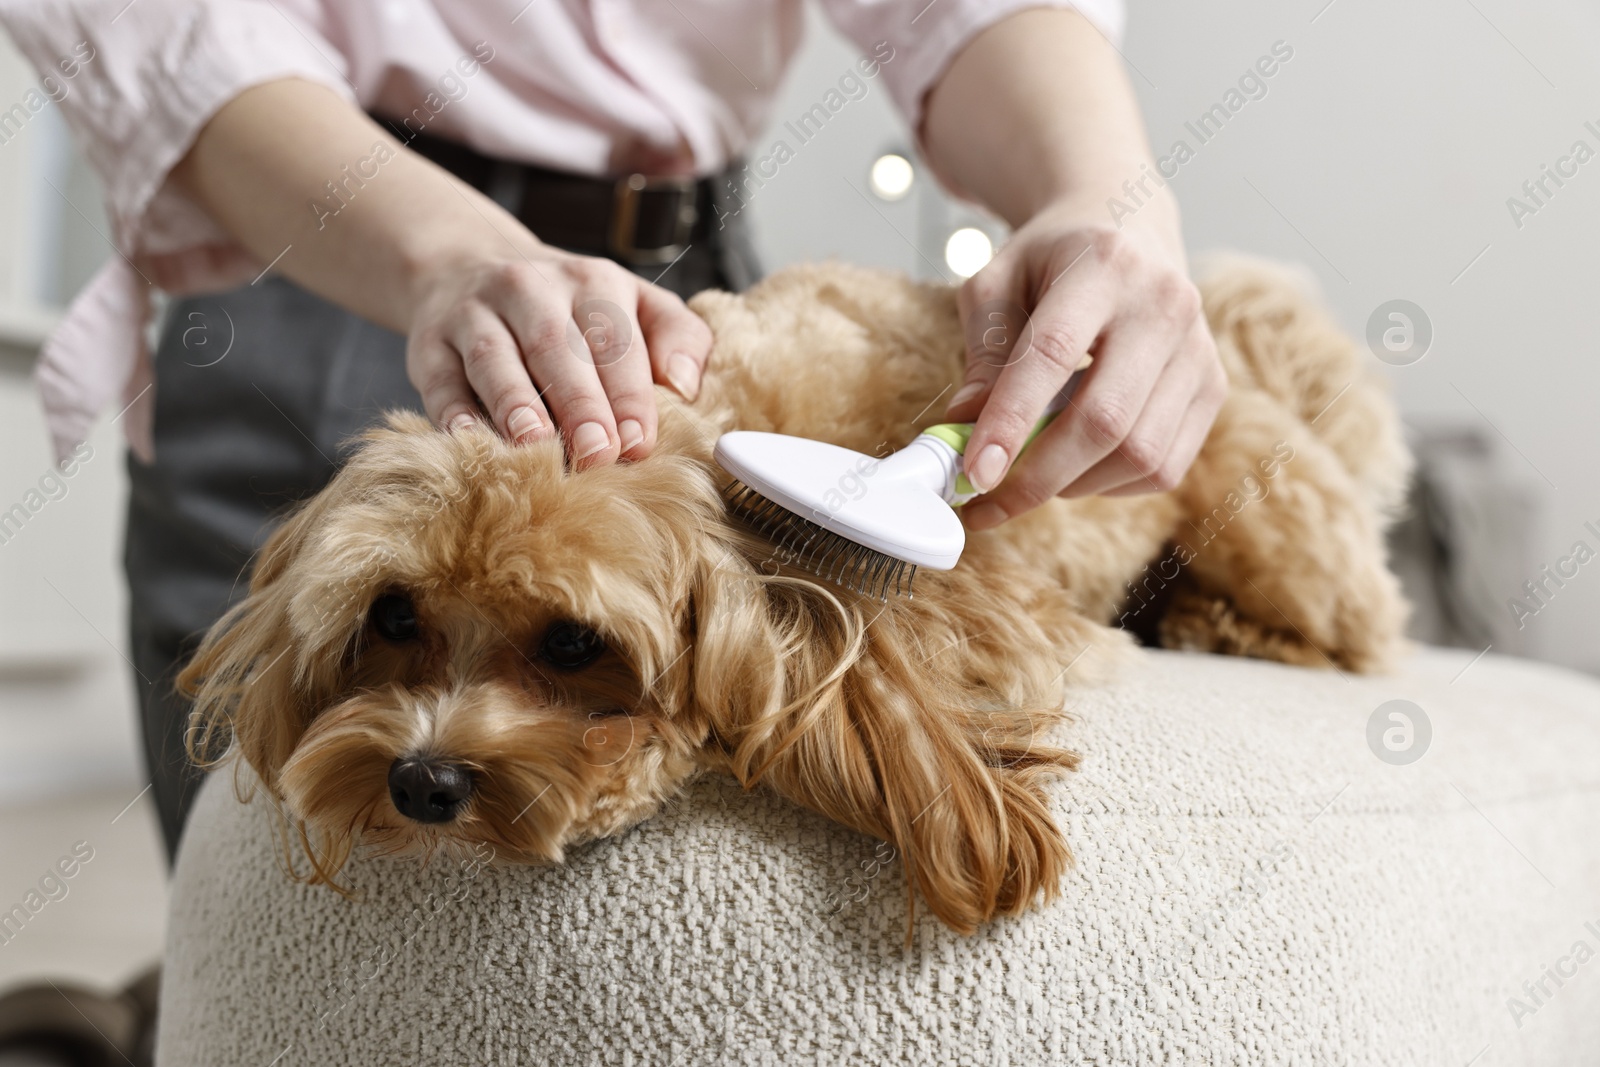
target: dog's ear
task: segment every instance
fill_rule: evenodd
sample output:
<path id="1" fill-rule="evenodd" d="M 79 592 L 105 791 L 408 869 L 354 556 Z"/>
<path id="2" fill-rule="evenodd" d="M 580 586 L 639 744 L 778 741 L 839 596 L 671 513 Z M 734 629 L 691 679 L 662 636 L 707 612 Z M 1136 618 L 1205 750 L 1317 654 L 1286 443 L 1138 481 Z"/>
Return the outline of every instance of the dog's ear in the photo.
<path id="1" fill-rule="evenodd" d="M 203 766 L 215 763 L 229 750 L 242 756 L 266 785 L 275 791 L 279 772 L 315 714 L 343 680 L 346 648 L 365 616 L 378 573 L 389 554 L 380 529 L 362 520 L 333 531 L 332 520 L 346 504 L 416 486 L 417 468 L 450 471 L 441 458 L 445 435 L 435 433 L 423 415 L 399 410 L 361 436 L 361 445 L 329 485 L 298 507 L 271 534 L 255 558 L 248 595 L 212 626 L 175 683 L 193 702 L 186 742 L 191 758 Z M 445 502 L 420 496 L 413 522 L 419 527 Z M 458 482 L 478 469 L 481 457 L 455 476 Z M 314 565 L 305 563 L 317 538 L 323 539 Z M 397 454 L 415 461 L 409 466 L 394 461 Z"/>
<path id="2" fill-rule="evenodd" d="M 694 674 L 695 702 L 728 752 L 729 769 L 747 788 L 763 782 L 794 802 L 893 845 L 905 867 L 908 885 L 947 926 L 967 934 L 996 915 L 1017 913 L 1039 897 L 1053 896 L 1071 858 L 1042 792 L 1045 777 L 1077 761 L 1072 754 L 1049 746 L 1035 733 L 1054 713 L 1015 705 L 965 675 L 961 654 L 930 649 L 913 610 L 839 598 L 811 579 L 724 566 L 704 572 L 697 595 Z"/>
<path id="3" fill-rule="evenodd" d="M 226 753 L 229 740 L 269 789 L 275 790 L 278 774 L 314 715 L 317 693 L 333 684 L 337 668 L 301 625 L 293 623 L 297 583 L 287 577 L 318 522 L 322 508 L 316 498 L 277 527 L 258 555 L 247 597 L 229 610 L 206 634 L 193 657 L 176 678 L 177 689 L 193 701 L 186 741 L 191 758 L 203 766 L 217 762 Z M 336 626 L 332 611 L 320 610 L 320 615 Z"/>

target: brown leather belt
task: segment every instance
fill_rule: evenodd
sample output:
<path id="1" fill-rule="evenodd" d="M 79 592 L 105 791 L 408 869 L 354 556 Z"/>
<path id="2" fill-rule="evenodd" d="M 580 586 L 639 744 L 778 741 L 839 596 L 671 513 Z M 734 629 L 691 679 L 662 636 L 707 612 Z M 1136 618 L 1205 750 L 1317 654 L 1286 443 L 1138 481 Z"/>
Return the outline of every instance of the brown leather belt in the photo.
<path id="1" fill-rule="evenodd" d="M 597 178 L 489 157 L 459 143 L 424 134 L 417 134 L 379 118 L 404 144 L 489 196 L 515 215 L 541 240 L 569 250 L 607 256 L 632 265 L 670 264 L 692 244 L 709 236 L 714 222 L 713 183 L 723 178 L 658 177 L 635 173 L 614 178 Z"/>

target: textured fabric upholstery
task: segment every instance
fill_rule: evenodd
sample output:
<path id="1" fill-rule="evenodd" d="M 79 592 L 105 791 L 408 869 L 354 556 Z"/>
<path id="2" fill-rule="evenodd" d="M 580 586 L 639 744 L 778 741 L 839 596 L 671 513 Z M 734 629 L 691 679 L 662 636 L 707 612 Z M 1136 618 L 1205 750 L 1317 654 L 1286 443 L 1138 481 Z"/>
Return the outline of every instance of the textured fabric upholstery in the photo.
<path id="1" fill-rule="evenodd" d="M 482 868 L 367 858 L 349 871 L 357 899 L 287 882 L 278 868 L 265 798 L 240 806 L 226 774 L 208 782 L 179 855 L 166 966 L 159 1062 L 165 1066 L 436 1063 L 575 1064 L 1376 1064 L 1579 1065 L 1600 1058 L 1600 944 L 1600 684 L 1576 674 L 1491 655 L 1422 650 L 1395 677 L 1359 678 L 1220 657 L 1143 653 L 1113 686 L 1071 692 L 1076 721 L 1066 735 L 1086 761 L 1054 794 L 1078 862 L 1053 905 L 962 939 L 920 914 L 908 948 L 905 885 L 887 848 L 774 798 L 703 778 L 668 811 L 624 836 L 579 850 L 563 868 Z M 1432 724 L 1426 755 L 1406 766 L 1380 760 L 1367 740 L 1374 711 L 1393 698 L 1415 702 Z"/>

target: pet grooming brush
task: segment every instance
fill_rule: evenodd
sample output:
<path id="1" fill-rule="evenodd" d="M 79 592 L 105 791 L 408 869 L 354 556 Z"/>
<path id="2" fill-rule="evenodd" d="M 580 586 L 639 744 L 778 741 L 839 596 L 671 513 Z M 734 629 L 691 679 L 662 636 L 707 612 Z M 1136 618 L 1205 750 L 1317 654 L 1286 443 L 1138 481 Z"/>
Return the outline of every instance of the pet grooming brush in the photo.
<path id="1" fill-rule="evenodd" d="M 954 509 L 979 495 L 962 471 L 964 453 L 973 430 L 971 422 L 930 426 L 908 445 L 883 459 L 822 442 L 769 432 L 733 431 L 720 436 L 713 451 L 716 462 L 735 479 L 725 491 L 731 513 L 773 544 L 779 560 L 873 598 L 886 601 L 890 592 L 909 596 L 917 569 L 951 570 L 958 561 L 965 545 L 964 527 Z M 1074 375 L 1027 438 L 1030 442 L 1066 403 L 1078 380 Z"/>

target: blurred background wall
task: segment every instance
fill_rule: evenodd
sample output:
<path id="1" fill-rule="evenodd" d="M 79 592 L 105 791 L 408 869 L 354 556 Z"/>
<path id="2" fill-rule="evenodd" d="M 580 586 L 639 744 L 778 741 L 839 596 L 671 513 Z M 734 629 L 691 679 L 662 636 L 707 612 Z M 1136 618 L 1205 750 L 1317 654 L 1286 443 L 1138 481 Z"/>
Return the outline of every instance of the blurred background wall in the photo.
<path id="1" fill-rule="evenodd" d="M 1576 0 L 1522 6 L 1507 0 L 1329 0 L 1194 2 L 1132 0 L 1124 51 L 1159 156 L 1183 139 L 1194 152 L 1174 177 L 1192 252 L 1231 248 L 1304 264 L 1349 332 L 1361 337 L 1379 306 L 1402 298 L 1421 308 L 1434 337 L 1422 359 L 1385 369 L 1416 432 L 1469 438 L 1483 455 L 1455 468 L 1456 515 L 1496 532 L 1491 546 L 1452 563 L 1481 610 L 1499 619 L 1495 647 L 1584 669 L 1599 670 L 1600 562 L 1585 566 L 1517 625 L 1506 602 L 1581 539 L 1600 549 L 1584 522 L 1600 523 L 1599 363 L 1592 319 L 1600 284 L 1600 158 L 1588 163 L 1518 221 L 1506 204 L 1581 139 L 1600 152 L 1600 74 L 1591 60 L 1600 41 L 1600 12 Z M 91 440 L 93 459 L 0 550 L 0 804 L 88 786 L 131 796 L 144 784 L 136 762 L 118 559 L 125 488 L 119 433 L 104 422 Z M 954 232 L 973 229 L 998 243 L 1005 228 L 933 188 L 881 86 L 871 82 L 866 96 L 847 105 L 750 199 L 766 267 L 831 256 L 953 281 L 981 260 L 982 237 Z M 76 157 L 53 104 L 0 144 L 0 512 L 25 498 L 51 464 L 29 379 L 33 353 L 55 311 L 111 251 L 93 182 Z M 783 124 L 808 109 L 853 66 L 853 52 L 815 16 L 807 45 L 751 154 L 764 155 L 780 137 L 797 147 Z M 1204 145 L 1189 128 L 1275 46 L 1293 53 Z M 0 44 L 0 112 L 22 99 L 36 76 Z M 911 161 L 909 189 L 902 169 L 873 163 L 891 153 Z"/>
<path id="2" fill-rule="evenodd" d="M 1391 378 L 1432 490 L 1421 502 L 1431 521 L 1404 532 L 1406 577 L 1416 579 L 1419 635 L 1600 671 L 1600 559 L 1558 585 L 1543 576 L 1581 541 L 1600 553 L 1600 476 L 1600 361 L 1594 309 L 1600 286 L 1600 69 L 1592 62 L 1600 37 L 1600 8 L 1573 0 L 1523 6 L 1506 0 L 1325 0 L 1201 2 L 1131 0 L 1123 52 L 1159 158 L 1184 141 L 1192 152 L 1173 177 L 1192 256 L 1229 248 L 1300 264 L 1311 272 L 1344 328 L 1361 338 L 1382 306 L 1403 299 L 1419 307 L 1433 339 L 1381 368 Z M 752 206 L 768 265 L 831 256 L 957 281 L 944 250 L 950 234 L 973 225 L 1000 239 L 1005 229 L 940 195 L 920 167 L 906 197 L 885 203 L 869 191 L 872 160 L 911 143 L 880 88 L 847 107 L 759 193 Z M 772 139 L 848 67 L 851 51 L 814 18 L 809 48 L 775 109 Z M 1272 76 L 1247 85 L 1220 131 L 1199 123 L 1266 56 L 1278 57 Z M 1440 584 L 1471 626 L 1443 626 L 1431 594 Z M 1531 199 L 1522 186 L 1558 166 L 1574 174 Z M 1597 157 L 1560 163 L 1581 139 Z M 1528 581 L 1545 583 L 1540 600 L 1527 596 Z M 1531 610 L 1519 617 L 1507 603 L 1515 596 Z M 1536 210 L 1512 216 L 1510 197 Z"/>
<path id="3" fill-rule="evenodd" d="M 75 153 L 55 103 L 31 112 L 25 103 L 39 78 L 0 38 L 0 538 L 0 776 L 0 803 L 22 803 L 62 791 L 110 786 L 133 793 L 143 781 L 135 756 L 130 669 L 122 658 L 124 598 L 117 563 L 125 482 L 116 428 L 102 424 L 89 442 L 93 454 L 70 479 L 39 481 L 55 471 L 29 374 L 38 346 L 63 306 L 111 251 L 94 181 Z M 26 509 L 44 499 L 36 514 Z"/>
<path id="4" fill-rule="evenodd" d="M 0 946 L 0 987 L 46 975 L 59 979 L 120 983 L 156 958 L 162 940 L 166 869 L 137 754 L 131 669 L 123 659 L 125 599 L 117 562 L 126 487 L 118 428 L 102 423 L 88 442 L 93 454 L 66 480 L 48 479 L 54 469 L 30 375 L 37 348 L 63 306 L 111 251 L 95 184 L 77 157 L 54 102 L 30 111 L 25 102 L 38 79 L 0 36 L 0 903 L 9 910 L 75 845 L 92 858 L 67 885 L 68 895 L 45 909 Z"/>

